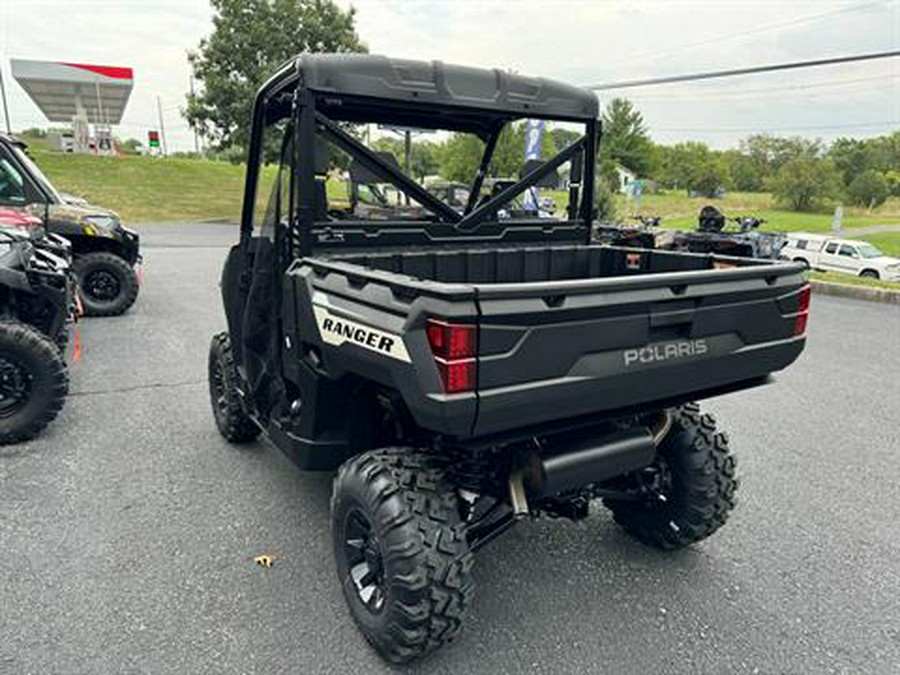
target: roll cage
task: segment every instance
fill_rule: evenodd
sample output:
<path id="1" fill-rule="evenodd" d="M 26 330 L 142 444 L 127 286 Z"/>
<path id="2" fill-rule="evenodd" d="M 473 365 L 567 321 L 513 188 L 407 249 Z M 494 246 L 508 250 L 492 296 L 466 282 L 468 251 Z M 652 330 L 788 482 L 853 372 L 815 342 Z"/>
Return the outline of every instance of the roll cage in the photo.
<path id="1" fill-rule="evenodd" d="M 511 231 L 515 240 L 523 240 L 523 230 L 545 239 L 551 230 L 564 239 L 589 241 L 594 211 L 595 163 L 600 130 L 596 97 L 590 92 L 549 80 L 519 76 L 496 70 L 485 70 L 364 55 L 303 55 L 283 66 L 259 91 L 254 102 L 241 231 L 242 239 L 251 237 L 265 128 L 288 119 L 290 159 L 291 183 L 285 219 L 291 258 L 303 257 L 320 249 L 376 243 L 380 245 L 504 239 Z M 460 214 L 354 137 L 340 124 L 367 122 L 472 133 L 484 142 L 484 152 L 470 188 L 470 198 Z M 324 139 L 426 209 L 431 217 L 421 221 L 379 221 L 377 233 L 364 232 L 371 223 L 328 220 L 318 207 L 316 178 L 324 150 L 316 139 Z M 580 123 L 585 133 L 553 157 L 528 169 L 520 179 L 483 203 L 477 201 L 500 135 L 508 123 L 529 118 Z M 567 220 L 550 223 L 537 218 L 517 220 L 513 226 L 492 220 L 499 208 L 571 161 Z"/>

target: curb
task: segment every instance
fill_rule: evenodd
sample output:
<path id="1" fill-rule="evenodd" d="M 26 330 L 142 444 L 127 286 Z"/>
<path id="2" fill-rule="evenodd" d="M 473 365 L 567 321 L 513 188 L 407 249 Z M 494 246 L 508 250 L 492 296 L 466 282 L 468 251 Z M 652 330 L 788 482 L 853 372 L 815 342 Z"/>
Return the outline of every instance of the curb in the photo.
<path id="1" fill-rule="evenodd" d="M 810 284 L 814 292 L 824 295 L 830 295 L 893 304 L 900 304 L 900 291 L 891 289 L 851 285 L 814 280 L 810 280 Z"/>

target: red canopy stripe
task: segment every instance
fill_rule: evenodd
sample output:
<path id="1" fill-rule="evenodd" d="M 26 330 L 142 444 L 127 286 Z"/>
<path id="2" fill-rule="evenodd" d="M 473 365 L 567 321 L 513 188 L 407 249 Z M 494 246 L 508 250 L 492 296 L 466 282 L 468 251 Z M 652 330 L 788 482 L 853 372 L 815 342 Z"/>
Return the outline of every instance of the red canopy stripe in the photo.
<path id="1" fill-rule="evenodd" d="M 99 65 L 72 63 L 63 62 L 64 65 L 85 70 L 115 79 L 133 80 L 133 68 Z"/>

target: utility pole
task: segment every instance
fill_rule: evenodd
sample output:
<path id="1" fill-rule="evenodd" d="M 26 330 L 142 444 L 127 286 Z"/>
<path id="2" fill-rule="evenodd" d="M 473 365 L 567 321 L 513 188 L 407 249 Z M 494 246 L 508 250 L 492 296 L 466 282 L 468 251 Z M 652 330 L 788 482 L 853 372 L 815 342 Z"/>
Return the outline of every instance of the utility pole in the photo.
<path id="1" fill-rule="evenodd" d="M 200 151 L 198 133 L 195 127 L 193 130 L 195 151 L 198 155 Z M 194 82 L 192 73 L 189 76 L 189 85 L 190 97 L 193 101 L 194 93 Z"/>
<path id="2" fill-rule="evenodd" d="M 9 113 L 8 102 L 6 96 L 4 80 L 3 81 L 2 63 L 0 63 L 0 97 L 2 97 L 5 119 L 7 133 L 12 134 Z"/>
<path id="3" fill-rule="evenodd" d="M 163 156 L 167 158 L 167 145 L 165 132 L 162 111 L 160 96 L 158 94 L 157 99 L 158 115 Z"/>

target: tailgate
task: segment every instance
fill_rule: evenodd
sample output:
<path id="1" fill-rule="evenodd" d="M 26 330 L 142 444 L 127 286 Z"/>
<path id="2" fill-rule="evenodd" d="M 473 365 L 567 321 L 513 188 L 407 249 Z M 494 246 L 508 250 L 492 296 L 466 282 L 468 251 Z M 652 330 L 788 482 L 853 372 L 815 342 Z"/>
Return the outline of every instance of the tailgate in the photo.
<path id="1" fill-rule="evenodd" d="M 804 335 L 795 335 L 801 290 L 807 284 L 800 264 L 780 264 L 727 269 L 651 274 L 629 277 L 520 284 L 476 284 L 479 313 L 478 411 L 473 435 L 489 434 L 547 421 L 687 399 L 708 391 L 755 381 L 792 363 L 803 349 Z"/>

